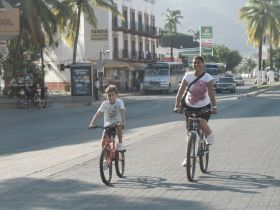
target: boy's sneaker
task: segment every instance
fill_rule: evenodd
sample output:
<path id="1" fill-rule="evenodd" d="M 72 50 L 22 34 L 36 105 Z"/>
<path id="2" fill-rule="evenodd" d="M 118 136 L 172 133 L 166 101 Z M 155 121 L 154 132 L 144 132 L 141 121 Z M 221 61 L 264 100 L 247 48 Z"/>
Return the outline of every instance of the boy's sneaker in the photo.
<path id="1" fill-rule="evenodd" d="M 126 149 L 124 148 L 122 143 L 118 143 L 117 146 L 117 151 L 124 151 Z"/>
<path id="2" fill-rule="evenodd" d="M 187 165 L 187 159 L 185 158 L 182 163 L 182 165 L 181 163 L 182 167 L 186 167 Z"/>
<path id="3" fill-rule="evenodd" d="M 214 144 L 214 135 L 212 131 L 206 138 L 206 144 L 210 145 Z"/>

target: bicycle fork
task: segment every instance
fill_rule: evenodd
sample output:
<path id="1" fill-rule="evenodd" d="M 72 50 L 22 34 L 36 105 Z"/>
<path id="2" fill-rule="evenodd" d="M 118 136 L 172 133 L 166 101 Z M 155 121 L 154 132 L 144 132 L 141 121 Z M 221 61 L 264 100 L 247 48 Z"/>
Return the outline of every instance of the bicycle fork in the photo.
<path id="1" fill-rule="evenodd" d="M 194 153 L 195 157 L 198 156 L 199 148 L 199 143 L 198 145 L 199 140 L 199 136 L 197 132 L 195 131 L 190 131 L 188 134 L 188 141 L 192 140 L 193 141 L 194 141 L 195 150 Z"/>

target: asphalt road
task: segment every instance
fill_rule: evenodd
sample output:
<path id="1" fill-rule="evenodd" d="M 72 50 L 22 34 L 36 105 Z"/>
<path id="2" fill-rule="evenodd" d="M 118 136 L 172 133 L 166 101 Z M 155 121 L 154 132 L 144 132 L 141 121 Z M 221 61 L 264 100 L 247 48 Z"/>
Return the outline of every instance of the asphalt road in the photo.
<path id="1" fill-rule="evenodd" d="M 185 172 L 180 165 L 185 153 L 185 136 L 183 115 L 172 114 L 174 103 L 174 95 L 164 95 L 132 96 L 123 98 L 127 109 L 127 123 L 124 140 L 128 151 L 125 178 L 120 180 L 114 173 L 111 187 L 104 186 L 99 176 L 98 159 L 100 151 L 100 141 L 101 131 L 93 131 L 87 130 L 88 123 L 99 104 L 89 107 L 82 107 L 70 109 L 56 107 L 36 112 L 30 112 L 23 110 L 0 110 L 1 143 L 0 152 L 0 209 L 144 209 L 278 209 L 280 205 L 279 159 L 280 137 L 279 123 L 280 119 L 280 93 L 279 88 L 254 97 L 237 99 L 237 95 L 222 94 L 218 96 L 219 113 L 211 119 L 210 124 L 215 132 L 216 144 L 212 146 L 209 173 L 203 175 L 198 169 L 195 183 L 188 183 Z"/>

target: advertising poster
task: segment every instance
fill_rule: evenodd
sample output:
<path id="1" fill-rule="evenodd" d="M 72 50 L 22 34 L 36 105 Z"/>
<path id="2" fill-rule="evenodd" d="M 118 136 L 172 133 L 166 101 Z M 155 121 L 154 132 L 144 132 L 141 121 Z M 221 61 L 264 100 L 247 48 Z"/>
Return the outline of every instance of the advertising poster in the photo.
<path id="1" fill-rule="evenodd" d="M 92 95 L 91 76 L 91 66 L 73 66 L 75 67 L 71 67 L 71 86 L 72 84 L 71 92 L 73 96 L 90 96 Z"/>

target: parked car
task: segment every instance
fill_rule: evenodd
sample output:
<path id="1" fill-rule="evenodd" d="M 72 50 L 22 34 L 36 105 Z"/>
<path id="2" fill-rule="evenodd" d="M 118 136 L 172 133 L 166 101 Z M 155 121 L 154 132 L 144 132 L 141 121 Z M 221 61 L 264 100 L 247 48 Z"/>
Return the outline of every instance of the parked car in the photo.
<path id="1" fill-rule="evenodd" d="M 244 86 L 245 82 L 242 76 L 234 76 L 234 80 L 236 84 L 236 86 Z"/>
<path id="2" fill-rule="evenodd" d="M 219 78 L 216 84 L 216 89 L 215 87 L 216 93 L 218 93 L 224 91 L 231 91 L 229 92 L 234 93 L 236 90 L 236 84 L 233 78 L 234 77 L 221 77 L 223 78 Z"/>
<path id="3" fill-rule="evenodd" d="M 275 72 L 274 73 L 274 81 L 279 81 L 279 73 Z M 270 72 L 268 71 L 266 75 L 269 80 L 269 78 Z"/>

